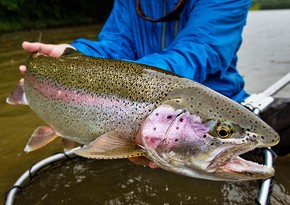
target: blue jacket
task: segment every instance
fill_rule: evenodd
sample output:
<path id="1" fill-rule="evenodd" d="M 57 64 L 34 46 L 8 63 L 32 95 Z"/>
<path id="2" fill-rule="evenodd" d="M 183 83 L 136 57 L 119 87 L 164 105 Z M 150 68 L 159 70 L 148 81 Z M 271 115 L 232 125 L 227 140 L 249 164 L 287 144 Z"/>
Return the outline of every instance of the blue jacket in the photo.
<path id="1" fill-rule="evenodd" d="M 134 0 L 115 0 L 113 9 L 110 15 L 98 37 L 98 41 L 94 41 L 86 39 L 78 39 L 72 43 L 75 48 L 86 55 L 91 56 L 127 60 L 149 65 L 173 72 L 181 76 L 197 81 L 238 102 L 240 102 L 249 95 L 243 90 L 244 84 L 243 79 L 236 69 L 237 59 L 237 53 L 242 41 L 242 31 L 245 24 L 248 11 L 251 4 L 251 0 L 185 0 L 185 5 L 181 13 L 179 19 L 164 23 L 160 22 L 155 23 L 146 20 L 139 16 L 136 11 L 136 4 Z M 141 6 L 145 14 L 151 18 L 159 18 L 173 10 L 178 2 L 178 0 L 140 0 Z"/>

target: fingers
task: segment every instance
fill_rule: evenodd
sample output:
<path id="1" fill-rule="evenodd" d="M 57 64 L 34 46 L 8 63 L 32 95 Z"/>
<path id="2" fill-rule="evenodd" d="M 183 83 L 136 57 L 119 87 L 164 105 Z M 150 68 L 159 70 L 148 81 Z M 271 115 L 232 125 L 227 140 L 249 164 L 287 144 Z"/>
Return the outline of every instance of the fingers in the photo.
<path id="1" fill-rule="evenodd" d="M 33 42 L 33 43 L 25 41 L 22 44 L 23 49 L 31 53 L 34 53 L 34 57 L 38 56 L 39 55 L 46 55 L 52 57 L 60 57 L 63 53 L 65 49 L 69 47 L 75 49 L 75 48 L 68 44 L 59 44 L 55 45 L 53 44 L 46 44 L 38 42 Z"/>
<path id="2" fill-rule="evenodd" d="M 52 54 L 54 49 L 55 45 L 50 44 L 46 44 L 37 42 L 31 43 L 26 41 L 25 40 L 22 44 L 23 49 L 31 53 L 37 53 L 39 54 L 51 56 Z M 53 57 L 59 57 L 57 56 L 52 56 Z"/>
<path id="3" fill-rule="evenodd" d="M 144 157 L 132 157 L 134 158 L 129 158 L 130 161 L 136 164 L 140 165 L 149 166 L 149 160 Z"/>
<path id="4" fill-rule="evenodd" d="M 153 169 L 158 168 L 160 167 L 155 163 L 153 161 L 149 161 L 149 167 Z"/>
<path id="5" fill-rule="evenodd" d="M 20 72 L 24 75 L 26 71 L 26 66 L 24 65 L 20 65 L 19 68 Z"/>
<path id="6" fill-rule="evenodd" d="M 130 161 L 136 164 L 146 166 L 150 166 L 148 167 L 155 169 L 153 168 L 158 168 L 158 166 L 152 161 L 151 161 L 144 157 L 136 157 L 132 158 L 129 158 Z"/>
<path id="7" fill-rule="evenodd" d="M 32 53 L 37 52 L 38 52 L 40 48 L 40 44 L 42 43 L 32 43 L 25 41 L 22 43 L 22 48 L 27 51 Z"/>

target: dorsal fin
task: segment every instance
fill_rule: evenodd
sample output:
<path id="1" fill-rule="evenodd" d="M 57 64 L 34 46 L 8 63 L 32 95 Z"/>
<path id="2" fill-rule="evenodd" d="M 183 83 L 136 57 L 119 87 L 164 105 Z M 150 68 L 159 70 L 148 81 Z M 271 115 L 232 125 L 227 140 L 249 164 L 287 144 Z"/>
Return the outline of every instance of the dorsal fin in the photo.
<path id="1" fill-rule="evenodd" d="M 80 52 L 72 48 L 68 47 L 64 50 L 64 51 L 61 56 L 69 55 L 74 54 L 82 54 Z"/>

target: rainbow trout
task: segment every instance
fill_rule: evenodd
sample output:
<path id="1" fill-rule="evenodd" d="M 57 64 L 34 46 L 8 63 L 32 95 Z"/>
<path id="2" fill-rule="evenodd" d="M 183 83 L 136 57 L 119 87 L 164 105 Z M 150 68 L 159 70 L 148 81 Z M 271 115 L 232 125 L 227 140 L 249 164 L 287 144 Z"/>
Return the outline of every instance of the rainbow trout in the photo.
<path id="1" fill-rule="evenodd" d="M 26 145 L 25 151 L 29 152 L 44 146 L 58 136 L 62 137 L 67 147 L 72 142 L 83 143 L 84 147 L 76 151 L 76 154 L 88 158 L 103 159 L 126 158 L 144 156 L 153 161 L 160 167 L 166 170 L 192 177 L 213 180 L 236 181 L 267 178 L 274 175 L 274 169 L 242 158 L 238 156 L 256 148 L 269 147 L 275 145 L 279 142 L 279 136 L 273 129 L 251 112 L 235 102 L 200 84 L 165 71 L 149 66 L 123 61 L 88 57 L 68 48 L 61 57 L 55 58 L 44 56 L 39 56 L 28 61 L 26 74 L 15 90 L 6 101 L 11 104 L 27 104 L 48 125 L 37 128 Z"/>

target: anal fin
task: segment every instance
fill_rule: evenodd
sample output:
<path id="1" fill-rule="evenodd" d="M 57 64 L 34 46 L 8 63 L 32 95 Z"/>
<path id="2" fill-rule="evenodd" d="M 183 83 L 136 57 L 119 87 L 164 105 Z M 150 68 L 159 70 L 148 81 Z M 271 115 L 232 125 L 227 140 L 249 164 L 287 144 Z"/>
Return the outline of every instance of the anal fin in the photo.
<path id="1" fill-rule="evenodd" d="M 52 128 L 47 126 L 39 126 L 34 132 L 28 142 L 24 150 L 26 153 L 33 151 L 42 147 L 46 145 L 50 142 L 54 140 L 57 136 Z"/>
<path id="2" fill-rule="evenodd" d="M 137 146 L 137 144 L 134 140 L 126 138 L 126 134 L 117 132 L 111 132 L 104 134 L 99 137 L 88 145 L 74 152 L 77 154 L 83 157 L 97 159 L 114 159 L 127 158 L 143 156 L 147 156 L 147 155 L 146 151 L 141 148 Z"/>

